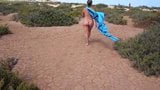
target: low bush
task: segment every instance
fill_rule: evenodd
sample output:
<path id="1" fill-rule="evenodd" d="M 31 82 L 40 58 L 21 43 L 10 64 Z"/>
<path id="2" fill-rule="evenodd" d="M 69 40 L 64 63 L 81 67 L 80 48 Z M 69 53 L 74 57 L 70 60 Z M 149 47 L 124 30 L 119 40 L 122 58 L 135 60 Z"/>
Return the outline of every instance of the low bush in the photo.
<path id="1" fill-rule="evenodd" d="M 34 3 L 20 2 L 0 2 L 0 12 L 5 15 L 12 13 L 18 12 L 23 9 L 26 10 L 26 8 L 38 8 L 41 6 L 37 4 L 39 3 Z M 42 6 L 43 6 L 43 5 L 42 4 Z M 44 7 L 45 7 L 45 6 L 44 5 Z"/>
<path id="2" fill-rule="evenodd" d="M 60 26 L 67 26 L 75 24 L 77 24 L 80 16 L 81 14 L 79 10 L 79 8 L 75 9 L 72 9 L 70 4 L 65 4 L 65 3 L 56 8 L 48 6 L 47 5 L 46 3 L 36 3 L 18 2 L 12 2 L 10 3 L 0 3 L 0 12 L 1 12 L 5 15 L 11 13 L 17 12 L 18 14 L 12 19 L 16 21 L 20 20 L 23 24 L 24 24 L 28 26 Z"/>
<path id="3" fill-rule="evenodd" d="M 101 9 L 109 7 L 107 6 L 109 5 L 101 4 L 97 4 L 96 7 L 97 8 Z"/>
<path id="4" fill-rule="evenodd" d="M 107 21 L 110 23 L 116 24 L 125 25 L 127 24 L 127 20 L 123 19 L 123 16 L 122 15 L 112 14 L 109 16 L 108 15 Z"/>
<path id="5" fill-rule="evenodd" d="M 52 26 L 67 26 L 72 25 L 78 23 L 77 19 L 76 21 L 77 14 L 76 14 L 77 12 L 76 11 L 71 9 L 71 7 L 69 7 L 69 6 L 65 4 L 66 5 L 62 5 L 56 8 L 45 5 L 47 4 L 39 3 L 41 4 L 33 3 L 29 3 L 31 4 L 26 4 L 22 6 L 24 8 L 19 9 L 19 15 L 18 15 L 21 22 L 22 23 L 28 26 L 37 26 L 41 27 Z"/>
<path id="6" fill-rule="evenodd" d="M 109 14 L 107 18 L 107 21 L 110 23 L 116 24 L 125 25 L 127 24 L 127 20 L 126 20 L 122 17 L 125 15 L 123 15 L 125 11 L 122 9 L 111 9 L 107 11 Z"/>
<path id="7" fill-rule="evenodd" d="M 10 33 L 9 29 L 7 25 L 3 26 L 1 24 L 0 29 L 0 37 L 7 34 L 11 34 L 11 31 Z"/>
<path id="8" fill-rule="evenodd" d="M 109 14 L 107 18 L 107 21 L 110 23 L 116 24 L 125 25 L 127 24 L 127 20 L 123 19 L 123 15 L 124 11 L 120 9 L 114 9 L 109 11 L 108 10 Z"/>
<path id="9" fill-rule="evenodd" d="M 137 8 L 135 8 L 131 9 L 128 13 L 127 11 L 127 15 L 129 15 L 133 20 L 135 26 L 138 27 L 144 28 L 150 26 L 152 24 L 154 24 L 158 22 L 160 23 L 160 13 L 156 12 L 147 11 L 143 11 Z"/>
<path id="10" fill-rule="evenodd" d="M 142 71 L 147 75 L 156 75 L 156 76 L 160 75 L 160 24 L 157 24 L 151 27 L 142 34 L 137 36 L 136 37 L 131 39 L 126 42 L 122 42 L 116 43 L 115 47 L 123 57 L 128 58 L 132 61 L 133 61 L 134 67 L 135 67 Z"/>
<path id="11" fill-rule="evenodd" d="M 20 14 L 20 19 L 22 23 L 27 25 L 30 26 L 41 26 L 39 27 L 44 26 L 42 27 L 47 26 L 67 26 L 72 25 L 76 23 L 77 23 L 77 22 L 74 17 L 73 17 L 69 15 L 66 15 L 68 14 L 64 12 L 66 11 L 53 9 L 49 9 L 43 10 L 45 9 L 40 9 L 38 10 L 33 10 L 26 14 Z"/>
<path id="12" fill-rule="evenodd" d="M 82 10 L 83 8 L 81 6 L 80 8 L 76 8 L 71 10 L 72 11 L 69 11 L 68 15 L 74 17 L 76 20 L 78 22 L 82 16 Z"/>
<path id="13" fill-rule="evenodd" d="M 0 4 L 0 12 L 4 15 L 5 15 L 16 12 L 16 9 L 10 5 L 6 5 Z"/>
<path id="14" fill-rule="evenodd" d="M 124 9 L 115 9 L 117 8 L 113 9 L 107 8 L 107 6 L 103 5 L 99 4 L 101 5 L 98 5 L 98 7 L 96 6 L 93 8 L 97 11 L 100 11 L 105 12 L 107 16 L 106 15 L 106 20 L 110 23 L 124 25 L 128 24 L 127 23 L 127 19 L 126 21 L 123 17 L 125 12 Z"/>
<path id="15" fill-rule="evenodd" d="M 0 90 L 39 90 L 37 87 L 32 84 L 29 84 L 25 82 L 19 78 L 18 78 L 16 74 L 10 71 L 12 70 L 14 65 L 17 63 L 17 59 L 13 58 L 9 58 L 6 60 L 1 60 L 0 65 Z"/>

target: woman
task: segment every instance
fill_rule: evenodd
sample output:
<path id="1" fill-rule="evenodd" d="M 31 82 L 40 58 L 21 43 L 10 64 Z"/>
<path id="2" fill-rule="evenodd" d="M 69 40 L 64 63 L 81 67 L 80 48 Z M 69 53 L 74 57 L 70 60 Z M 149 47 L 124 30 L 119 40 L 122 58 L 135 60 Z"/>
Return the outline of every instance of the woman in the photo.
<path id="1" fill-rule="evenodd" d="M 120 39 L 114 36 L 110 33 L 106 24 L 105 23 L 105 18 L 106 14 L 102 12 L 98 12 L 94 11 L 91 7 L 92 3 L 92 0 L 88 0 L 87 2 L 87 6 L 89 7 L 84 8 L 83 11 L 84 23 L 84 27 L 86 34 L 87 39 L 87 43 L 86 45 L 90 44 L 89 43 L 89 39 L 91 34 L 91 30 L 94 24 L 94 19 L 96 23 L 96 26 L 101 33 L 105 36 L 112 40 L 114 42 L 118 42 Z"/>
<path id="2" fill-rule="evenodd" d="M 88 8 L 84 8 L 82 12 L 82 15 L 84 19 L 83 26 L 85 31 L 86 41 L 87 39 L 86 43 L 87 47 L 89 44 L 89 39 L 91 35 L 91 31 L 94 25 L 94 22 L 87 9 Z M 90 7 L 92 6 L 92 0 L 88 0 L 87 2 L 87 6 Z"/>

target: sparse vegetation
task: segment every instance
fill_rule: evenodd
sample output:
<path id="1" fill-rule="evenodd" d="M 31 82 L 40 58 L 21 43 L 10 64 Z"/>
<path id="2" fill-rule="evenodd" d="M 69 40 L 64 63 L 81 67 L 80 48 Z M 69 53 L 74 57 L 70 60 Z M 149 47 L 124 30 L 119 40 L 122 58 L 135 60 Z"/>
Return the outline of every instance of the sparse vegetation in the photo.
<path id="1" fill-rule="evenodd" d="M 97 11 L 101 11 L 106 13 L 107 14 L 106 19 L 109 23 L 118 24 L 122 25 L 126 25 L 127 23 L 127 19 L 126 21 L 123 17 L 125 12 L 124 9 L 119 9 L 115 8 L 113 9 L 107 8 L 107 6 L 99 4 L 99 5 L 94 7 L 95 10 Z"/>
<path id="2" fill-rule="evenodd" d="M 8 26 L 6 24 L 5 26 L 1 25 L 0 28 L 0 37 L 7 34 L 11 34 L 11 32 L 9 30 Z"/>
<path id="3" fill-rule="evenodd" d="M 108 14 L 107 21 L 110 23 L 123 25 L 126 25 L 127 23 L 127 19 L 126 21 L 123 17 L 125 12 L 123 9 L 108 9 L 107 11 L 109 15 Z"/>
<path id="4" fill-rule="evenodd" d="M 116 24 L 125 25 L 127 24 L 127 20 L 123 19 L 123 15 L 117 13 L 115 12 L 117 11 L 113 12 L 108 16 L 107 21 L 110 23 Z"/>
<path id="5" fill-rule="evenodd" d="M 31 26 L 44 26 L 42 27 L 47 26 L 67 26 L 72 25 L 76 23 L 77 23 L 75 19 L 71 16 L 67 15 L 66 13 L 61 10 L 51 9 L 47 9 L 45 10 L 36 10 L 35 12 L 35 10 L 28 12 L 30 13 L 25 14 L 21 15 L 23 14 L 20 15 L 21 19 L 21 22 L 24 24 Z"/>
<path id="6" fill-rule="evenodd" d="M 42 27 L 49 26 L 67 26 L 72 25 L 78 23 L 78 20 L 77 22 L 75 17 L 74 19 L 74 17 L 70 15 L 71 11 L 71 8 L 68 8 L 68 6 L 63 5 L 59 7 L 55 8 L 51 7 L 48 7 L 44 5 L 40 7 L 41 6 L 37 7 L 33 6 L 35 5 L 29 6 L 27 4 L 27 6 L 20 10 L 19 14 L 20 20 L 23 24 L 25 24 L 29 26 L 41 26 L 39 27 L 44 26 Z"/>
<path id="7" fill-rule="evenodd" d="M 16 11 L 15 7 L 14 7 L 8 3 L 6 3 L 2 2 L 4 3 L 0 2 L 0 12 L 4 15 L 5 15 L 16 12 Z"/>
<path id="8" fill-rule="evenodd" d="M 71 8 L 71 4 L 65 3 L 61 3 L 61 5 L 60 6 L 56 8 L 48 6 L 47 7 L 47 3 L 31 3 L 21 2 L 19 3 L 1 3 L 0 6 L 0 12 L 1 12 L 6 15 L 7 14 L 15 12 L 18 12 L 19 14 L 19 18 L 22 23 L 27 25 L 28 26 L 66 26 L 78 23 L 81 17 L 81 12 L 83 7 L 75 8 Z M 124 10 L 120 9 L 111 9 L 107 8 L 108 6 L 103 4 L 99 4 L 94 8 L 98 11 L 103 11 L 107 13 L 108 14 L 107 19 L 107 21 L 111 23 L 124 25 L 127 24 L 127 21 L 123 19 L 123 14 Z M 58 15 L 63 15 L 60 17 L 58 17 Z M 17 18 L 16 21 L 18 21 Z"/>
<path id="9" fill-rule="evenodd" d="M 160 24 L 158 24 L 153 26 L 148 30 L 146 30 L 143 34 L 139 35 L 136 37 L 131 39 L 126 42 L 120 42 L 115 45 L 116 48 L 123 57 L 128 58 L 133 62 L 134 66 L 135 67 L 142 71 L 147 75 L 154 75 L 159 76 L 160 74 Z"/>
<path id="10" fill-rule="evenodd" d="M 1 12 L 6 15 L 7 14 L 15 12 L 18 12 L 18 15 L 17 15 L 20 21 L 24 24 L 28 26 L 59 26 L 67 26 L 72 25 L 78 23 L 79 18 L 79 15 L 77 15 L 81 12 L 76 12 L 77 9 L 71 9 L 70 5 L 66 4 L 64 4 L 57 8 L 52 7 L 48 6 L 44 3 L 29 3 L 21 2 L 19 3 L 10 3 L 0 4 L 0 12 Z M 18 21 L 16 16 L 16 21 Z"/>
<path id="11" fill-rule="evenodd" d="M 19 78 L 18 78 L 16 74 L 12 72 L 11 71 L 16 63 L 17 63 L 17 59 L 13 58 L 9 58 L 5 60 L 1 60 L 0 65 L 0 90 L 39 90 L 37 87 L 32 84 L 29 84 Z"/>
<path id="12" fill-rule="evenodd" d="M 142 28 L 150 26 L 152 24 L 154 24 L 158 22 L 159 24 L 160 22 L 160 13 L 156 12 L 147 11 L 143 11 L 138 8 L 135 8 L 131 9 L 128 13 L 127 11 L 127 15 L 128 15 L 132 18 L 134 23 L 136 27 L 141 27 Z"/>
<path id="13" fill-rule="evenodd" d="M 78 22 L 82 16 L 82 9 L 84 8 L 80 7 L 79 8 L 75 8 L 71 10 L 68 14 L 70 16 L 74 17 L 76 20 Z"/>
<path id="14" fill-rule="evenodd" d="M 0 12 L 4 15 L 11 14 L 9 13 L 14 13 L 16 11 L 15 8 L 11 7 L 13 6 L 5 5 L 0 5 Z"/>

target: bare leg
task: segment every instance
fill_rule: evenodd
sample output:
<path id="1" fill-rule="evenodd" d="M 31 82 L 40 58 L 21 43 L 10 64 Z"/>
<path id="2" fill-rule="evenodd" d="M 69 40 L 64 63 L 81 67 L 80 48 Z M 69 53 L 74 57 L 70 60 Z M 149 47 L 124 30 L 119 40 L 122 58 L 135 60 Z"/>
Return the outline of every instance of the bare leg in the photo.
<path id="1" fill-rule="evenodd" d="M 86 42 L 87 47 L 89 45 L 89 41 L 90 33 L 89 26 L 88 25 L 84 25 L 85 35 L 87 41 Z"/>
<path id="2" fill-rule="evenodd" d="M 88 29 L 89 27 L 88 32 L 88 38 L 90 39 L 92 27 L 94 26 L 89 26 Z"/>

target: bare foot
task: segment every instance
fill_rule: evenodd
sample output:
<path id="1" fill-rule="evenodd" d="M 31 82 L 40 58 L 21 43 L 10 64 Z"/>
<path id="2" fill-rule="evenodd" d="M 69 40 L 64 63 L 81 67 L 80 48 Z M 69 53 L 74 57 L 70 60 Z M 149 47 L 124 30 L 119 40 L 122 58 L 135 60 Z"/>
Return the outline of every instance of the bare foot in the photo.
<path id="1" fill-rule="evenodd" d="M 84 44 L 87 46 L 90 44 L 88 43 Z"/>

